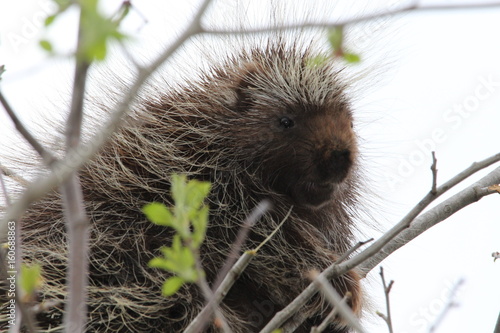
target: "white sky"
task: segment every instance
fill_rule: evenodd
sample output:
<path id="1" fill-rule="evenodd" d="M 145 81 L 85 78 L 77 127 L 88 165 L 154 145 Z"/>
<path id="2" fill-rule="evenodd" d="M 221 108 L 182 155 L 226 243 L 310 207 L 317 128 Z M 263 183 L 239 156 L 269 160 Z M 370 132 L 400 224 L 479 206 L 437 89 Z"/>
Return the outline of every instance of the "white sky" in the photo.
<path id="1" fill-rule="evenodd" d="M 429 189 L 431 178 L 429 168 L 431 161 L 429 147 L 437 151 L 439 183 L 445 181 L 472 163 L 499 152 L 500 96 L 500 44 L 497 39 L 500 28 L 500 6 L 498 8 L 410 13 L 379 21 L 374 25 L 364 25 L 354 28 L 352 47 L 363 56 L 363 62 L 356 70 L 370 73 L 356 87 L 355 111 L 359 120 L 358 128 L 362 137 L 366 171 L 371 181 L 367 183 L 378 196 L 371 199 L 374 215 L 384 231 L 398 221 Z M 490 196 L 458 213 L 390 256 L 383 264 L 387 279 L 396 280 L 391 293 L 394 328 L 397 333 L 426 332 L 427 325 L 433 322 L 442 309 L 451 285 L 461 278 L 465 280 L 456 300 L 460 305 L 450 311 L 437 332 L 492 332 L 500 307 L 500 263 L 493 263 L 491 252 L 500 250 L 500 197 Z M 1 83 L 2 90 L 23 119 L 33 126 L 40 120 L 40 112 L 57 117 L 61 110 L 52 106 L 65 99 L 70 88 L 72 69 L 64 58 L 49 61 L 36 42 L 43 35 L 40 22 L 50 8 L 49 0 L 0 1 L 0 65 L 5 64 L 8 70 Z M 127 22 L 128 29 L 140 38 L 140 44 L 133 50 L 146 58 L 160 51 L 186 21 L 198 1 L 190 0 L 179 5 L 169 1 L 151 1 L 134 3 L 149 22 L 145 25 L 138 14 L 133 12 Z M 74 21 L 77 16 L 69 16 L 55 26 L 49 37 L 63 39 L 57 46 L 62 53 L 70 52 L 75 34 Z M 348 1 L 336 7 L 335 12 L 348 10 L 356 15 L 368 14 L 375 8 L 385 8 L 405 2 L 391 1 L 357 1 L 355 6 Z M 369 276 L 365 287 L 374 298 L 373 310 L 386 311 L 377 267 Z M 0 150 L 15 147 L 10 121 L 0 111 Z M 370 332 L 387 332 L 384 322 L 373 315 L 364 321 Z M 225 24 L 227 18 L 213 10 L 213 24 Z M 120 1 L 106 0 L 106 7 L 111 11 L 119 5 Z M 256 5 L 256 13 L 264 7 Z M 190 56 L 182 61 L 194 61 Z"/>

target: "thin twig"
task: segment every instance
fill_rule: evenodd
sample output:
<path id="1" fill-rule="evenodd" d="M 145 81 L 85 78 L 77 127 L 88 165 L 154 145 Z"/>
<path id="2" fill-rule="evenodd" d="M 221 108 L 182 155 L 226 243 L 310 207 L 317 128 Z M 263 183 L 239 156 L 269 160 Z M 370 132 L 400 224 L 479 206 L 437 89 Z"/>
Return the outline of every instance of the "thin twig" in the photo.
<path id="1" fill-rule="evenodd" d="M 10 197 L 8 193 L 6 185 L 4 179 L 4 174 L 2 169 L 0 173 L 0 182 L 1 190 L 5 198 L 5 202 L 7 207 L 11 205 Z M 1 164 L 0 166 L 1 168 Z"/>
<path id="2" fill-rule="evenodd" d="M 184 332 L 187 333 L 200 332 L 202 327 L 203 327 L 210 317 L 213 310 L 214 306 L 220 304 L 225 296 L 229 291 L 239 277 L 243 272 L 250 262 L 256 255 L 261 247 L 271 239 L 274 235 L 283 225 L 287 220 L 291 213 L 293 207 L 291 207 L 287 214 L 276 228 L 256 249 L 244 252 L 243 254 L 231 268 L 224 278 L 220 285 L 214 293 L 213 296 L 203 309 L 188 326 Z"/>
<path id="3" fill-rule="evenodd" d="M 204 275 L 205 274 L 199 274 L 200 276 L 197 282 L 198 287 L 200 288 L 204 296 L 207 303 L 214 297 L 214 295 Z M 224 333 L 231 333 L 231 330 L 224 316 L 220 310 L 218 304 L 215 304 L 212 308 L 215 313 L 218 324 Z M 203 270 L 197 249 L 191 248 L 192 252 L 196 253 L 196 261 L 195 261 L 197 272 L 203 272 Z M 204 329 L 196 330 L 202 332 Z"/>
<path id="4" fill-rule="evenodd" d="M 437 161 L 434 150 L 433 152 L 432 150 L 432 156 L 433 162 L 430 169 L 431 169 L 432 173 L 432 179 L 431 194 L 436 195 L 437 191 Z"/>
<path id="5" fill-rule="evenodd" d="M 364 333 L 365 332 L 356 316 L 347 304 L 342 302 L 343 299 L 333 287 L 329 281 L 323 275 L 316 271 L 312 271 L 310 276 L 314 279 L 313 282 L 316 286 L 322 293 L 329 302 L 332 307 L 336 308 L 339 314 L 351 328 L 360 333 Z"/>
<path id="6" fill-rule="evenodd" d="M 345 260 L 353 253 L 362 246 L 373 241 L 374 239 L 375 238 L 371 238 L 369 239 L 364 241 L 360 241 L 352 247 L 337 259 L 336 264 L 338 264 L 344 261 Z"/>
<path id="7" fill-rule="evenodd" d="M 463 278 L 460 278 L 455 284 L 450 291 L 448 297 L 448 299 L 445 305 L 440 313 L 437 317 L 434 322 L 429 329 L 429 333 L 431 333 L 436 332 L 436 331 L 438 327 L 449 312 L 450 311 L 452 307 L 458 306 L 459 305 L 455 302 L 456 294 L 458 290 L 465 281 Z"/>
<path id="8" fill-rule="evenodd" d="M 5 166 L 1 164 L 0 165 L 0 173 L 10 178 L 15 181 L 21 185 L 26 185 L 28 184 L 28 180 L 20 176 L 12 170 Z"/>
<path id="9" fill-rule="evenodd" d="M 241 256 L 228 273 L 218 289 L 213 295 L 210 300 L 210 301 L 188 326 L 184 331 L 184 333 L 189 333 L 200 332 L 200 327 L 204 326 L 207 319 L 204 318 L 209 318 L 216 304 L 220 304 L 224 296 L 241 274 L 255 256 L 256 254 L 255 250 L 250 250 L 252 251 L 247 251 Z"/>
<path id="10" fill-rule="evenodd" d="M 240 256 L 240 252 L 246 240 L 251 227 L 271 208 L 271 203 L 267 200 L 263 200 L 254 208 L 246 218 L 235 239 L 231 246 L 230 252 L 223 266 L 219 271 L 211 290 L 205 280 L 200 282 L 207 285 L 202 288 L 208 287 L 208 290 L 204 290 L 206 300 L 206 304 L 205 308 L 211 309 L 215 309 L 216 315 L 221 321 L 223 326 L 229 328 L 222 314 L 219 310 L 220 301 L 216 302 L 211 300 L 215 300 L 215 294 L 220 285 L 237 260 Z M 204 311 L 198 322 L 197 327 L 195 324 L 195 331 L 204 331 L 205 328 L 209 321 L 210 316 L 212 315 L 211 311 Z M 202 269 L 201 263 L 199 269 Z"/>
<path id="11" fill-rule="evenodd" d="M 23 124 L 17 116 L 15 112 L 6 99 L 0 90 L 0 102 L 11 119 L 14 124 L 16 129 L 34 149 L 42 158 L 45 164 L 49 166 L 53 164 L 57 160 L 49 151 L 45 149 Z"/>
<path id="12" fill-rule="evenodd" d="M 379 315 L 386 323 L 388 327 L 389 332 L 391 333 L 395 332 L 393 330 L 391 315 L 390 306 L 390 301 L 389 294 L 393 285 L 394 281 L 392 280 L 390 281 L 388 285 L 386 285 L 383 267 L 380 267 L 380 274 L 384 291 L 386 303 L 386 315 L 377 311 L 377 315 Z"/>
<path id="13" fill-rule="evenodd" d="M 254 208 L 246 218 L 236 237 L 236 240 L 232 243 L 230 252 L 223 266 L 219 271 L 211 290 L 216 290 L 231 268 L 239 257 L 240 256 L 240 252 L 248 236 L 251 227 L 253 227 L 258 220 L 271 208 L 271 202 L 267 200 L 263 200 Z"/>

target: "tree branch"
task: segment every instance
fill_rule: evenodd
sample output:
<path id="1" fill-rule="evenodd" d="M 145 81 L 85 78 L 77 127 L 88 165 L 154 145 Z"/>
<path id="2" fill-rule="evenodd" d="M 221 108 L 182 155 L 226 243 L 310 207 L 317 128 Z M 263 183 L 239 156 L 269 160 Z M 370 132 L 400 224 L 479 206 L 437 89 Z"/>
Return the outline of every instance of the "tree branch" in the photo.
<path id="1" fill-rule="evenodd" d="M 384 315 L 384 314 L 377 311 L 377 315 L 379 315 L 386 323 L 388 327 L 389 333 L 393 333 L 393 329 L 391 316 L 390 307 L 390 301 L 389 294 L 392 288 L 394 282 L 395 281 L 391 280 L 388 285 L 386 285 L 383 267 L 380 267 L 380 274 L 382 281 L 386 303 L 386 311 L 387 315 Z"/>
<path id="2" fill-rule="evenodd" d="M 330 22 L 306 22 L 298 24 L 293 24 L 276 27 L 267 27 L 241 30 L 237 29 L 233 30 L 229 29 L 215 29 L 203 30 L 202 33 L 217 35 L 240 35 L 259 34 L 280 31 L 285 31 L 301 29 L 319 29 L 332 28 L 364 22 L 386 17 L 393 16 L 409 12 L 426 11 L 435 11 L 452 10 L 471 9 L 494 8 L 500 7 L 500 3 L 488 3 L 478 4 L 474 3 L 468 4 L 435 5 L 429 6 L 430 5 L 423 6 L 418 4 L 418 1 L 413 2 L 401 7 L 383 12 L 373 13 L 358 17 L 354 17 L 338 20 L 334 23 Z"/>
<path id="3" fill-rule="evenodd" d="M 436 195 L 437 193 L 437 160 L 435 155 L 435 151 L 432 151 L 432 156 L 433 162 L 430 169 L 431 169 L 432 173 L 432 180 L 431 193 L 432 195 Z"/>
<path id="4" fill-rule="evenodd" d="M 212 290 L 204 291 L 206 298 L 206 304 L 204 308 L 191 324 L 190 324 L 184 333 L 193 332 L 203 332 L 214 310 L 218 312 L 217 316 L 222 318 L 222 315 L 218 309 L 220 303 L 225 295 L 233 285 L 236 279 L 232 280 L 230 285 L 219 288 L 232 268 L 236 266 L 235 263 L 240 256 L 240 251 L 246 240 L 250 229 L 270 208 L 272 204 L 266 200 L 259 203 L 251 212 L 244 222 L 238 233 L 235 241 L 231 246 L 230 252 L 223 266 L 219 271 L 212 287 Z M 231 278 L 237 278 L 253 257 L 248 257 L 248 260 L 242 270 L 241 268 L 242 262 L 239 266 L 241 270 L 238 274 L 231 274 Z"/>
<path id="5" fill-rule="evenodd" d="M 28 181 L 24 178 L 15 173 L 14 171 L 5 166 L 1 164 L 0 165 L 0 173 L 5 176 L 8 177 L 22 185 L 27 185 L 28 183 Z M 0 237 L 1 239 L 1 235 Z"/>
<path id="6" fill-rule="evenodd" d="M 436 331 L 438 327 L 449 312 L 451 308 L 458 305 L 455 301 L 456 294 L 461 285 L 466 281 L 462 278 L 460 278 L 460 280 L 456 282 L 452 289 L 450 291 L 446 304 L 432 325 L 429 329 L 429 333 L 431 333 L 436 332 Z"/>
<path id="7" fill-rule="evenodd" d="M 67 291 L 67 301 L 63 321 L 65 332 L 84 333 L 86 324 L 87 316 L 88 262 L 90 222 L 85 210 L 83 194 L 78 174 L 79 168 L 75 168 L 66 181 L 61 184 L 60 189 L 67 232 L 68 248 Z M 75 54 L 76 62 L 74 75 L 73 88 L 70 111 L 66 123 L 66 155 L 80 145 L 84 103 L 88 70 L 91 62 L 84 57 L 83 43 L 84 33 L 83 29 L 84 11 L 80 6 L 79 28 L 77 46 Z"/>
<path id="8" fill-rule="evenodd" d="M 230 261 L 231 267 L 224 273 L 224 269 L 219 272 L 218 276 L 222 276 L 222 282 L 213 285 L 217 288 L 202 310 L 188 326 L 183 333 L 202 332 L 213 313 L 213 309 L 217 307 L 250 262 L 256 255 L 260 247 L 268 241 L 283 224 L 288 218 L 291 212 L 291 209 L 272 234 L 267 237 L 256 249 L 244 252 L 235 263 L 233 259 L 239 252 L 243 244 L 243 240 L 246 239 L 249 228 L 255 224 L 270 208 L 270 202 L 266 201 L 262 201 L 258 206 L 254 208 L 250 214 L 246 219 L 243 226 L 238 233 L 237 240 L 233 245 L 231 253 L 228 257 L 226 264 Z"/>
<path id="9" fill-rule="evenodd" d="M 57 160 L 49 151 L 44 148 L 22 123 L 17 116 L 15 112 L 6 99 L 0 90 L 0 102 L 9 116 L 13 122 L 16 129 L 42 158 L 45 164 L 49 166 L 53 164 Z"/>
<path id="10" fill-rule="evenodd" d="M 480 180 L 431 209 L 414 220 L 410 227 L 393 237 L 386 242 L 380 250 L 374 251 L 370 255 L 366 253 L 366 261 L 359 267 L 365 275 L 374 267 L 389 255 L 422 233 L 470 204 L 479 200 L 483 197 L 496 192 L 487 188 L 489 185 L 500 183 L 500 166 Z M 346 266 L 349 266 L 357 263 L 353 262 Z"/>

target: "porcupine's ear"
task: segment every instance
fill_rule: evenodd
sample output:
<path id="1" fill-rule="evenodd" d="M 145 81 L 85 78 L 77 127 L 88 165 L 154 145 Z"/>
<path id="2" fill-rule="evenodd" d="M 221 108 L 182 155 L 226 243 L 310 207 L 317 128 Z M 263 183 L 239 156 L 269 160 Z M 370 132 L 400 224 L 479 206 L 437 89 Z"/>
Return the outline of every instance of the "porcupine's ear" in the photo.
<path id="1" fill-rule="evenodd" d="M 244 113 L 252 107 L 254 102 L 253 92 L 251 91 L 257 89 L 255 79 L 258 73 L 258 68 L 254 65 L 250 65 L 243 69 L 242 72 L 238 78 L 236 84 L 235 93 L 236 91 L 236 99 L 235 110 L 239 113 Z"/>

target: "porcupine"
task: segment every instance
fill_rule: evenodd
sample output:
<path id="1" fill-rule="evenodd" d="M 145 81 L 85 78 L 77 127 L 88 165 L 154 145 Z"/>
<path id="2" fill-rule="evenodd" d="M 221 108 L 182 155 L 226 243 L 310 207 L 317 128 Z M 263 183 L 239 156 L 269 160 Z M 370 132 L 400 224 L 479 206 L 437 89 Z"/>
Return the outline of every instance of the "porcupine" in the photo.
<path id="1" fill-rule="evenodd" d="M 204 306 L 203 294 L 193 285 L 185 285 L 173 297 L 161 296 L 161 286 L 169 274 L 147 266 L 148 261 L 159 254 L 159 247 L 170 244 L 171 230 L 148 222 L 140 209 L 149 202 L 173 203 L 169 194 L 171 174 L 182 173 L 193 179 L 211 181 L 212 188 L 208 199 L 210 218 L 206 239 L 200 252 L 208 281 L 212 282 L 225 260 L 237 232 L 251 209 L 264 199 L 269 199 L 274 207 L 252 229 L 245 248 L 253 248 L 273 231 L 292 206 L 292 213 L 283 226 L 261 250 L 230 291 L 220 308 L 234 332 L 256 332 L 310 283 L 308 274 L 312 269 L 323 270 L 352 246 L 359 182 L 358 149 L 351 108 L 340 70 L 329 61 L 314 62 L 318 54 L 313 45 L 302 45 L 277 39 L 266 44 L 249 48 L 214 65 L 196 80 L 143 98 L 130 113 L 126 122 L 112 137 L 109 142 L 80 172 L 86 208 L 91 222 L 90 275 L 88 332 L 181 332 Z M 64 299 L 67 261 L 65 230 L 59 194 L 53 193 L 33 205 L 23 217 L 23 248 L 25 260 L 41 264 L 45 280 L 40 299 Z M 308 332 L 312 326 L 320 323 L 330 310 L 329 304 L 317 295 L 301 312 L 307 318 L 296 332 Z M 361 311 L 362 299 L 357 273 L 351 272 L 331 282 L 340 294 L 350 291 L 353 295 L 350 305 L 357 314 Z M 45 330 L 60 327 L 64 309 L 62 303 L 36 316 L 40 325 Z M 328 332 L 348 332 L 340 322 L 334 322 Z M 207 331 L 216 332 L 212 325 Z"/>

